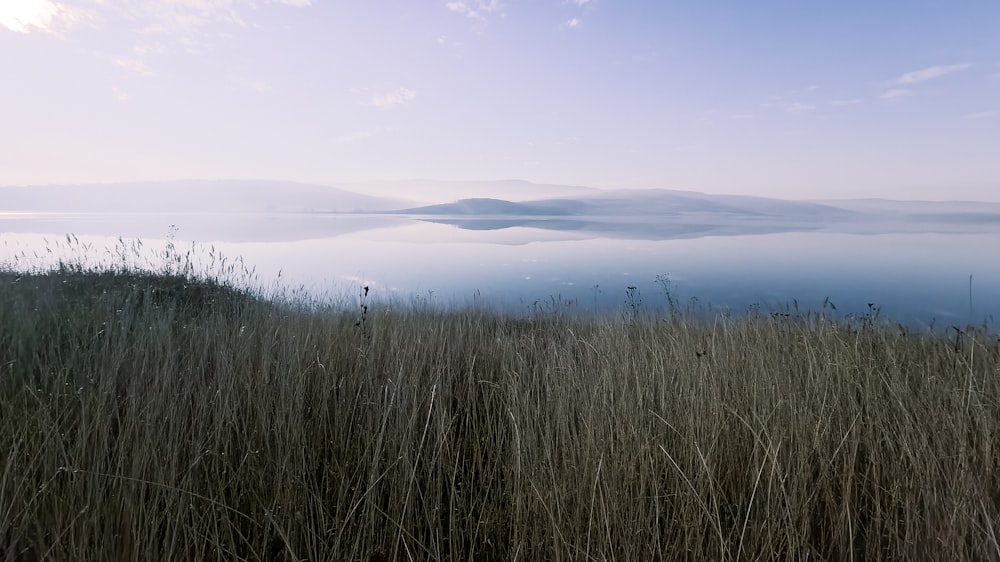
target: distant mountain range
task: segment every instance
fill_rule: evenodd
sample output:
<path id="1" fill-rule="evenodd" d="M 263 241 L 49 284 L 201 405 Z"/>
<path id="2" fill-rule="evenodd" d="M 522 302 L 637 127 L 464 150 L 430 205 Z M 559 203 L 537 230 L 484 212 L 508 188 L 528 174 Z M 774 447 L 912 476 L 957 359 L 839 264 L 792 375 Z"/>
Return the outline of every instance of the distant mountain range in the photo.
<path id="1" fill-rule="evenodd" d="M 717 195 L 688 191 L 660 189 L 605 190 L 587 187 L 535 183 L 519 180 L 461 182 L 425 180 L 342 183 L 323 185 L 281 181 L 215 180 L 183 180 L 164 182 L 14 186 L 0 186 L 0 211 L 45 212 L 281 212 L 395 212 L 408 214 L 511 215 L 537 216 L 542 215 L 636 216 L 687 213 L 718 213 L 762 216 L 795 214 L 828 216 L 835 214 L 846 216 L 853 213 L 915 214 L 1000 213 L 1000 203 L 904 201 L 869 199 L 798 201 L 737 195 Z"/>
<path id="2" fill-rule="evenodd" d="M 449 203 L 467 197 L 490 197 L 516 201 L 542 198 L 591 196 L 603 192 L 594 188 L 533 183 L 519 180 L 461 182 L 423 180 L 344 183 L 321 185 L 279 181 L 213 180 L 181 180 L 183 181 L 15 186 L 0 186 L 0 212 L 128 213 L 143 212 L 198 212 L 265 213 L 331 212 L 340 213 L 387 211 L 437 203 Z"/>
<path id="3" fill-rule="evenodd" d="M 519 202 L 487 198 L 462 199 L 453 203 L 433 205 L 390 211 L 399 214 L 453 216 L 511 216 L 538 217 L 542 216 L 561 217 L 575 216 L 590 217 L 630 217 L 671 216 L 697 214 L 713 214 L 723 216 L 761 217 L 765 216 L 846 218 L 858 213 L 827 204 L 740 196 L 719 196 L 669 190 L 656 189 L 600 192 L 585 198 L 569 199 L 547 199 Z"/>
<path id="4" fill-rule="evenodd" d="M 198 213 L 205 212 L 250 213 L 350 212 L 391 210 L 414 204 L 416 200 L 368 195 L 327 186 L 277 181 L 240 181 L 184 180 L 185 181 L 99 184 L 22 186 L 0 187 L 0 212 L 99 213 Z"/>
<path id="5" fill-rule="evenodd" d="M 547 200 L 523 202 L 513 202 L 505 200 L 489 198 L 471 198 L 460 200 L 452 203 L 433 205 L 390 211 L 392 213 L 415 215 L 461 216 L 521 216 L 526 217 L 547 216 L 554 217 L 584 214 L 592 210 L 593 205 L 583 200 Z"/>
<path id="6" fill-rule="evenodd" d="M 872 199 L 797 201 L 760 197 L 709 194 L 665 189 L 609 190 L 508 180 L 502 181 L 457 182 L 424 180 L 343 184 L 329 186 L 277 181 L 233 181 L 191 180 L 183 181 L 80 185 L 0 186 L 0 232 L 29 228 L 26 224 L 13 224 L 10 213 L 118 215 L 119 220 L 143 221 L 137 217 L 148 212 L 176 216 L 198 213 L 227 214 L 252 236 L 257 215 L 298 215 L 292 237 L 321 237 L 339 229 L 362 230 L 407 220 L 448 224 L 464 230 L 498 230 L 519 227 L 605 236 L 659 239 L 679 237 L 833 229 L 844 232 L 914 232 L 1000 229 L 1000 203 L 903 201 Z M 337 227 L 330 222 L 329 217 L 341 217 Z M 351 215 L 359 220 L 345 221 Z"/>
<path id="7" fill-rule="evenodd" d="M 417 204 L 431 204 L 448 203 L 467 198 L 493 198 L 511 201 L 524 201 L 553 198 L 573 198 L 593 196 L 604 192 L 599 189 L 590 187 L 535 183 L 522 180 L 469 181 L 449 181 L 417 179 L 413 180 L 359 182 L 351 183 L 333 182 L 329 185 L 348 191 L 381 197 L 401 197 Z"/>

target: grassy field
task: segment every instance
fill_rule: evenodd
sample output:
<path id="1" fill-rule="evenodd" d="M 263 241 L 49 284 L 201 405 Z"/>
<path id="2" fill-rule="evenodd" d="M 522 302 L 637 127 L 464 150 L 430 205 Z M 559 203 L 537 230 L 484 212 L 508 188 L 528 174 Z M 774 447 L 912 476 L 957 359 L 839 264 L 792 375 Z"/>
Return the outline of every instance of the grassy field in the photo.
<path id="1" fill-rule="evenodd" d="M 361 560 L 1000 560 L 1000 341 L 995 333 L 970 328 L 926 335 L 878 321 L 837 324 L 819 315 L 669 316 L 639 313 L 583 317 L 541 312 L 516 318 L 477 308 L 445 312 L 417 304 L 365 304 L 363 298 L 325 307 L 292 297 L 281 304 L 180 273 L 100 272 L 75 268 L 22 274 L 9 267 L 0 271 L 0 561 L 73 560 Z"/>

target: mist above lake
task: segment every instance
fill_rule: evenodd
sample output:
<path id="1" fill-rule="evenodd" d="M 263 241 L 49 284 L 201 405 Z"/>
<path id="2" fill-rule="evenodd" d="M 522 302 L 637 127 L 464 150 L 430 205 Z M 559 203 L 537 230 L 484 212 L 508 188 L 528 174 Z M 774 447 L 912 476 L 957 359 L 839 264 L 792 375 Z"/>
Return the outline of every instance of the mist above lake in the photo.
<path id="1" fill-rule="evenodd" d="M 54 256 L 44 250 L 70 232 L 93 248 L 113 247 L 123 240 L 142 239 L 148 248 L 163 247 L 169 234 L 177 248 L 210 248 L 233 259 L 239 255 L 266 285 L 278 279 L 287 287 L 301 286 L 314 295 L 350 294 L 363 284 L 371 287 L 374 295 L 415 298 L 445 306 L 475 302 L 521 312 L 562 307 L 580 311 L 619 309 L 636 304 L 651 310 L 665 307 L 667 300 L 713 310 L 739 312 L 754 308 L 768 311 L 837 309 L 838 314 L 866 314 L 878 307 L 884 315 L 908 324 L 981 322 L 1000 313 L 1000 262 L 993 249 L 1000 240 L 1000 204 L 974 202 L 792 201 L 665 190 L 602 191 L 570 186 L 538 186 L 524 182 L 482 182 L 464 187 L 469 197 L 449 199 L 460 186 L 442 181 L 435 198 L 414 191 L 396 198 L 307 185 L 260 182 L 179 182 L 137 193 L 122 185 L 0 188 L 0 258 L 38 267 Z M 530 192 L 538 197 L 515 200 L 497 196 Z"/>

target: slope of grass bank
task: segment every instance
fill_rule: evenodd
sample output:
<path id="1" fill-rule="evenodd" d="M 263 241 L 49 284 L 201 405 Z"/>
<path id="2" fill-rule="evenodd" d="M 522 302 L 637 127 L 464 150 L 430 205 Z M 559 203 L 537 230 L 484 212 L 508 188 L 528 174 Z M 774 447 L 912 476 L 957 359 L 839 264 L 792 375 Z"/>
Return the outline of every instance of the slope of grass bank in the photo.
<path id="1" fill-rule="evenodd" d="M 421 306 L 280 306 L 214 282 L 180 276 L 76 271 L 20 274 L 0 272 L 0 561 L 61 560 L 820 560 L 999 560 L 1000 547 L 1000 344 L 996 335 L 970 329 L 944 336 L 914 334 L 890 325 L 837 326 L 821 317 L 660 318 L 639 315 L 572 318 L 553 314 L 514 319 L 483 310 L 443 312 Z"/>

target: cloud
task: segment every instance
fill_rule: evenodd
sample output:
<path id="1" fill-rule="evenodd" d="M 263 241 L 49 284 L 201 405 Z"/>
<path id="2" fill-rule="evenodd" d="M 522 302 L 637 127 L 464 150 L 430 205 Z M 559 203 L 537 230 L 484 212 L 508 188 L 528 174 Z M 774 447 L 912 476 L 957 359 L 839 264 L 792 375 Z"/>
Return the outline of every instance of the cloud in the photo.
<path id="1" fill-rule="evenodd" d="M 976 120 L 983 119 L 987 119 L 994 118 L 1000 116 L 1000 111 L 992 110 L 983 111 L 969 114 L 963 116 L 963 119 Z"/>
<path id="2" fill-rule="evenodd" d="M 577 29 L 581 27 L 582 21 L 577 17 L 573 17 L 559 25 L 559 29 Z M 563 5 L 572 5 L 582 9 L 586 12 L 589 12 L 586 6 L 594 0 L 564 0 Z"/>
<path id="3" fill-rule="evenodd" d="M 125 56 L 118 56 L 114 58 L 115 65 L 143 76 L 152 76 L 155 74 L 150 66 L 148 61 L 151 55 L 165 54 L 166 50 L 162 44 L 158 43 L 138 44 L 132 48 L 132 54 Z"/>
<path id="4" fill-rule="evenodd" d="M 933 79 L 953 73 L 962 71 L 972 67 L 972 63 L 962 63 L 958 64 L 941 66 L 934 66 L 919 70 L 906 73 L 897 78 L 896 84 L 913 84 Z"/>
<path id="5" fill-rule="evenodd" d="M 814 110 L 817 106 L 798 102 L 795 102 L 790 104 L 787 108 L 787 112 L 797 113 L 801 113 Z"/>
<path id="6" fill-rule="evenodd" d="M 69 25 L 80 19 L 82 12 L 77 9 L 52 0 L 3 0 L 0 4 L 0 26 L 19 33 L 29 33 L 33 31 L 50 31 L 58 25 Z"/>
<path id="7" fill-rule="evenodd" d="M 882 94 L 879 98 L 886 100 L 894 100 L 914 95 L 912 91 L 904 89 L 889 89 Z"/>
<path id="8" fill-rule="evenodd" d="M 405 88 L 399 88 L 395 90 L 381 95 L 375 96 L 369 101 L 370 105 L 383 109 L 390 109 L 397 106 L 402 106 L 406 105 L 416 97 L 416 92 Z"/>
<path id="9" fill-rule="evenodd" d="M 138 56 L 145 56 L 149 54 L 161 54 L 165 52 L 163 45 L 158 43 L 153 43 L 151 44 L 140 44 L 133 47 L 133 53 Z"/>
<path id="10" fill-rule="evenodd" d="M 862 103 L 861 99 L 854 98 L 854 99 L 837 100 L 833 100 L 829 103 L 834 106 L 844 106 L 857 105 Z"/>
<path id="11" fill-rule="evenodd" d="M 131 71 L 143 76 L 153 76 L 154 74 L 145 61 L 140 58 L 118 57 L 113 62 L 120 67 Z"/>
<path id="12" fill-rule="evenodd" d="M 117 99 L 123 102 L 127 102 L 131 99 L 130 95 L 116 87 L 112 87 L 112 91 Z"/>
<path id="13" fill-rule="evenodd" d="M 75 23 L 85 18 L 106 20 L 108 18 L 90 18 L 93 14 L 124 17 L 132 27 L 146 33 L 177 33 L 215 23 L 232 24 L 249 28 L 243 14 L 255 11 L 260 3 L 256 0 L 78 0 L 63 3 L 56 0 L 0 0 L 0 25 L 16 32 L 27 33 L 34 30 L 48 31 L 57 25 Z M 268 3 L 301 8 L 313 6 L 313 0 L 264 0 Z M 475 8 L 488 11 L 496 8 L 497 0 L 489 2 L 478 1 Z"/>
<path id="14" fill-rule="evenodd" d="M 480 21 L 486 21 L 488 15 L 500 11 L 503 7 L 499 0 L 475 0 L 474 2 L 458 1 L 447 2 L 445 5 L 447 9 L 453 12 L 464 15 L 469 18 Z"/>
<path id="15" fill-rule="evenodd" d="M 463 43 L 450 39 L 448 36 L 443 35 L 436 37 L 436 43 L 441 46 L 450 47 L 461 47 Z"/>
<path id="16" fill-rule="evenodd" d="M 248 27 L 239 10 L 242 5 L 250 3 L 243 0 L 145 0 L 131 4 L 122 10 L 124 16 L 145 24 L 139 29 L 142 33 L 152 35 L 188 35 L 203 27 L 213 24 L 224 24 Z"/>
<path id="17" fill-rule="evenodd" d="M 25 17 L 14 17 L 22 12 L 34 14 L 29 20 L 37 27 L 48 26 L 51 21 L 64 20 L 74 21 L 86 18 L 96 22 L 123 24 L 140 34 L 172 36 L 191 53 L 191 43 L 196 43 L 201 29 L 213 25 L 227 25 L 245 28 L 257 27 L 244 18 L 255 13 L 261 3 L 257 0 L 71 0 L 72 6 L 52 0 L 0 0 L 0 24 L 7 25 L 11 22 L 24 28 Z M 314 0 L 265 0 L 264 3 L 298 8 L 304 8 L 313 5 Z M 87 5 L 87 9 L 82 8 L 83 3 Z"/>
<path id="18" fill-rule="evenodd" d="M 252 29 L 260 26 L 244 18 L 257 13 L 260 0 L 63 0 L 0 0 L 0 26 L 19 32 L 37 30 L 50 31 L 86 21 L 98 31 L 131 33 L 136 44 L 131 54 L 112 53 L 109 59 L 117 66 L 147 77 L 154 74 L 149 63 L 151 55 L 164 54 L 171 50 L 179 50 L 193 55 L 208 50 L 221 38 L 228 38 L 234 35 L 216 28 L 224 26 Z M 311 6 L 315 0 L 263 0 L 268 4 L 286 6 L 296 9 Z M 163 37 L 154 41 L 150 36 Z"/>

